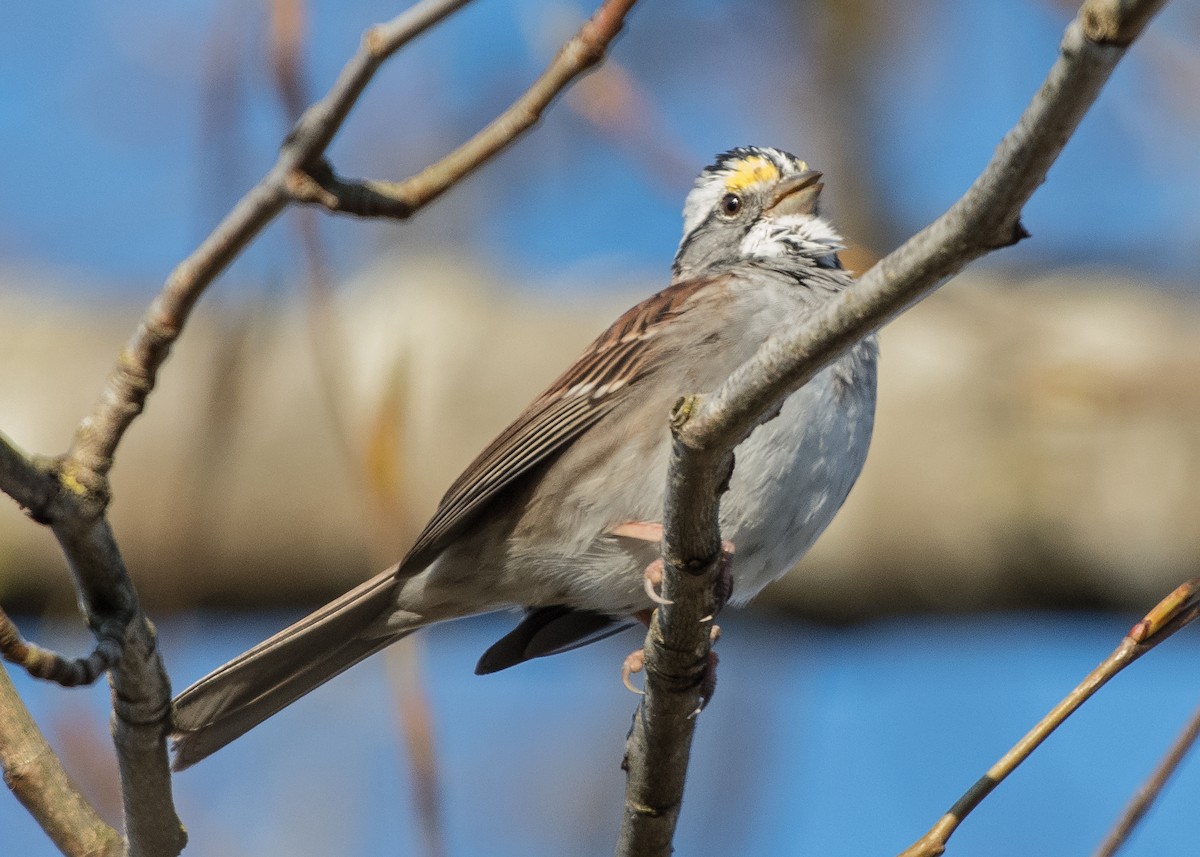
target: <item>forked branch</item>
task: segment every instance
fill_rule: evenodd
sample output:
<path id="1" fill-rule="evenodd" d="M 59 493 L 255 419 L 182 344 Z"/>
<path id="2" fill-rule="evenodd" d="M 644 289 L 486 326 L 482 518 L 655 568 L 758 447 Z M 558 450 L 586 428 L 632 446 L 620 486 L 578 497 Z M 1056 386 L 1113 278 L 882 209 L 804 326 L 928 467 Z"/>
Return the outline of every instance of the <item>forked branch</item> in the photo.
<path id="1" fill-rule="evenodd" d="M 0 486 L 40 522 L 52 526 L 71 567 L 87 621 L 98 637 L 97 651 L 76 662 L 26 645 L 12 627 L 4 645 L 11 658 L 39 675 L 66 682 L 94 680 L 104 669 L 110 669 L 114 709 L 114 734 L 121 771 L 129 851 L 136 855 L 175 855 L 187 839 L 173 809 L 165 743 L 169 723 L 170 685 L 157 650 L 154 630 L 143 614 L 106 516 L 109 499 L 108 475 L 123 435 L 143 409 L 160 370 L 204 290 L 287 205 L 305 198 L 297 189 L 314 168 L 320 173 L 325 151 L 377 69 L 393 53 L 469 0 L 422 0 L 391 22 L 371 28 L 327 95 L 303 113 L 267 174 L 243 197 L 193 253 L 173 270 L 121 351 L 90 414 L 80 422 L 68 452 L 52 460 L 29 456 L 0 435 Z M 435 167 L 410 181 L 419 189 L 412 210 L 423 206 L 529 128 L 554 95 L 600 59 L 636 0 L 605 0 L 544 76 L 493 125 Z"/>

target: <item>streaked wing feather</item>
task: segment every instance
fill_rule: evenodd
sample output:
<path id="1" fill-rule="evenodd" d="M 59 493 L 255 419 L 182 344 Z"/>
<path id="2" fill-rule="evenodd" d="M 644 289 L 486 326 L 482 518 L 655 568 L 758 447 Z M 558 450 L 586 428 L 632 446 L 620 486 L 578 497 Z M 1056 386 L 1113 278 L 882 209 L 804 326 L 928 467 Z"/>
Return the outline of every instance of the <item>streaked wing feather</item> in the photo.
<path id="1" fill-rule="evenodd" d="M 645 348 L 645 343 L 672 318 L 683 312 L 688 299 L 713 280 L 697 279 L 674 284 L 633 307 L 596 339 L 586 351 L 473 461 L 447 491 L 434 514 L 402 563 L 402 569 L 418 570 L 467 522 L 503 489 L 556 454 L 616 406 L 632 384 L 652 370 L 652 356 L 662 350 Z"/>

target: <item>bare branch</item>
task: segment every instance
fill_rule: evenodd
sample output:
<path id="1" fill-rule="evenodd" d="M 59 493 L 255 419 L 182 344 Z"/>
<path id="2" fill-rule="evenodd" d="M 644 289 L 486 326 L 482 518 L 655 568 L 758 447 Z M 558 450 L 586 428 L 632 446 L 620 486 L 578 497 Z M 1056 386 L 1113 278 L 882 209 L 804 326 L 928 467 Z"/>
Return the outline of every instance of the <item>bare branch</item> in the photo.
<path id="1" fill-rule="evenodd" d="M 120 659 L 109 672 L 113 706 L 113 735 L 121 777 L 126 831 L 131 855 L 177 855 L 186 843 L 186 833 L 175 812 L 165 739 L 170 728 L 170 683 L 158 652 L 156 631 L 142 611 L 107 518 L 89 521 L 78 515 L 56 522 L 53 528 L 74 575 L 81 607 L 94 633 L 108 635 L 113 627 L 123 629 Z"/>
<path id="2" fill-rule="evenodd" d="M 1138 791 L 1111 832 L 1096 852 L 1094 857 L 1113 857 L 1122 846 L 1157 798 L 1186 755 L 1200 738 L 1200 710 L 1197 710 L 1150 777 Z"/>
<path id="3" fill-rule="evenodd" d="M 1018 123 L 1001 142 L 990 163 L 966 194 L 940 218 L 877 264 L 853 288 L 842 291 L 798 327 L 778 333 L 709 396 L 683 399 L 672 416 L 673 443 L 664 513 L 665 595 L 676 603 L 659 611 L 645 642 L 646 662 L 660 663 L 667 658 L 691 658 L 689 676 L 696 676 L 708 647 L 708 627 L 695 619 L 708 613 L 704 607 L 691 606 L 710 599 L 721 542 L 718 524 L 719 500 L 733 465 L 732 451 L 784 396 L 797 389 L 843 352 L 937 288 L 947 278 L 986 252 L 1018 242 L 1026 234 L 1019 220 L 1021 208 L 1036 189 L 1130 43 L 1166 0 L 1087 0 L 1065 32 L 1055 64 Z M 687 747 L 693 723 L 685 718 L 695 707 L 698 693 L 691 681 L 677 682 L 648 669 L 647 694 L 635 719 L 626 757 L 628 776 L 624 822 L 617 850 L 618 855 L 668 855 L 687 758 L 673 753 L 680 770 L 664 770 L 660 757 L 651 765 L 650 750 L 662 742 Z M 681 725 L 687 736 L 666 734 Z"/>
<path id="4" fill-rule="evenodd" d="M 22 451 L 2 433 L 0 433 L 0 490 L 9 495 L 39 523 L 46 523 L 51 517 L 50 507 L 58 492 L 58 483 L 52 472 L 54 467 L 51 462 L 31 457 Z"/>
<path id="5" fill-rule="evenodd" d="M 608 46 L 620 31 L 626 15 L 637 0 L 606 0 L 572 39 L 565 43 L 549 66 L 528 90 L 485 128 L 457 149 L 416 175 L 398 183 L 367 180 L 351 181 L 337 177 L 327 163 L 307 163 L 302 166 L 307 176 L 294 176 L 290 187 L 297 200 L 317 204 L 334 211 L 362 216 L 404 219 L 433 200 L 502 150 L 539 121 L 543 113 L 557 95 L 575 79 L 601 62 Z"/>
<path id="6" fill-rule="evenodd" d="M 364 37 L 362 49 L 347 64 L 327 96 L 307 110 L 289 136 L 274 167 L 237 204 L 189 258 L 176 267 L 146 313 L 110 373 L 99 402 L 76 430 L 75 438 L 63 464 L 64 484 L 104 507 L 108 498 L 107 476 L 121 438 L 141 410 L 156 381 L 157 374 L 202 292 L 289 202 L 288 177 L 300 167 L 319 159 L 380 64 L 399 48 L 465 4 L 469 0 L 424 0 L 388 23 L 371 28 Z"/>
<path id="7" fill-rule="evenodd" d="M 1118 647 L 968 790 L 925 836 L 901 853 L 900 857 L 936 857 L 944 852 L 946 843 L 963 819 L 974 809 L 1065 720 L 1120 671 L 1200 616 L 1200 578 L 1195 578 L 1181 585 L 1152 609 L 1122 640 Z"/>
<path id="8" fill-rule="evenodd" d="M 87 680 L 111 664 L 115 736 L 123 786 L 130 854 L 175 855 L 187 839 L 173 809 L 165 740 L 169 724 L 170 685 L 156 648 L 155 631 L 142 612 L 105 514 L 109 499 L 108 477 L 115 452 L 130 425 L 142 411 L 163 364 L 203 291 L 287 204 L 300 198 L 305 176 L 318 163 L 376 69 L 395 51 L 463 5 L 468 0 L 423 0 L 390 22 L 371 28 L 325 98 L 305 110 L 284 143 L 274 166 L 232 209 L 197 249 L 173 270 L 119 356 L 91 413 L 80 422 L 68 452 L 59 459 L 43 461 L 29 458 L 0 436 L 0 489 L 10 494 L 40 521 L 52 525 L 73 572 L 81 606 L 99 641 L 96 654 L 76 663 L 26 646 L 18 636 L 8 638 L 8 650 L 38 674 L 64 681 Z M 534 122 L 545 103 L 571 79 L 598 61 L 635 0 L 607 0 L 538 85 L 487 131 L 456 152 L 432 171 L 418 176 L 420 204 L 427 203 Z M 120 658 L 112 664 L 114 640 L 124 641 Z"/>
<path id="9" fill-rule="evenodd" d="M 33 677 L 50 681 L 65 687 L 72 687 L 91 684 L 120 660 L 123 627 L 110 622 L 96 632 L 98 642 L 95 650 L 85 658 L 67 658 L 57 653 L 25 641 L 14 624 L 4 611 L 0 609 L 0 655 L 4 660 L 22 667 Z"/>
<path id="10" fill-rule="evenodd" d="M 104 822 L 89 803 L 81 795 L 21 702 L 7 672 L 0 667 L 0 766 L 3 770 L 5 782 L 19 801 L 38 822 L 61 852 L 70 857 L 123 857 L 126 853 L 124 841 L 118 832 Z"/>

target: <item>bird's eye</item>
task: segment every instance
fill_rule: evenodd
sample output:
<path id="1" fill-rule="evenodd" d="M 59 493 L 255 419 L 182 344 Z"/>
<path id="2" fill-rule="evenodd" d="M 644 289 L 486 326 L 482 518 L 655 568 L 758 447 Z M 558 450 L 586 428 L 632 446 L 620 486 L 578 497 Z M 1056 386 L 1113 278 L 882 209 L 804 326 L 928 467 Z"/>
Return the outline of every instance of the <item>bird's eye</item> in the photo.
<path id="1" fill-rule="evenodd" d="M 731 218 L 739 214 L 742 209 L 743 203 L 739 195 L 732 193 L 727 193 L 720 201 L 719 208 L 722 215 Z"/>

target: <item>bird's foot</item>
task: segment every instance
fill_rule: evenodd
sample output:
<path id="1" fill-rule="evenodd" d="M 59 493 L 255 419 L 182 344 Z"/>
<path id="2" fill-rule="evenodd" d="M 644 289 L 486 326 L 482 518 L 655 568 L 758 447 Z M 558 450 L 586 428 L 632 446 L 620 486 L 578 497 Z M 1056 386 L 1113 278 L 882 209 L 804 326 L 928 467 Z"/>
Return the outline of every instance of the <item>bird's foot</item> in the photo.
<path id="1" fill-rule="evenodd" d="M 727 540 L 722 542 L 722 546 L 714 589 L 715 606 L 712 614 L 705 617 L 702 621 L 711 621 L 727 603 L 733 592 L 732 564 L 735 548 L 733 543 Z M 662 542 L 662 525 L 654 522 L 633 521 L 620 524 L 609 530 L 610 535 L 650 542 Z M 659 557 L 647 566 L 644 573 L 643 588 L 648 598 L 657 605 L 671 605 L 673 601 L 664 597 L 661 593 L 664 570 L 663 560 Z"/>
<path id="2" fill-rule="evenodd" d="M 644 695 L 645 691 L 635 686 L 632 681 L 632 675 L 640 672 L 644 669 L 645 663 L 645 654 L 644 649 L 638 649 L 627 655 L 622 664 L 622 682 L 627 689 L 632 692 L 639 695 Z"/>
<path id="3" fill-rule="evenodd" d="M 660 595 L 664 572 L 664 561 L 659 557 L 647 566 L 644 573 L 643 588 L 648 598 L 653 602 L 659 605 L 670 605 L 675 602 Z"/>
<path id="4" fill-rule="evenodd" d="M 690 719 L 697 717 L 709 703 L 715 693 L 717 682 L 717 669 L 719 658 L 716 650 L 710 649 L 707 654 L 707 661 L 701 681 L 698 707 L 689 715 Z M 713 625 L 713 642 L 719 635 L 719 628 Z"/>
<path id="5" fill-rule="evenodd" d="M 732 572 L 732 568 L 734 553 L 734 547 L 731 542 L 723 541 L 721 554 L 718 560 L 718 567 L 713 589 L 714 601 L 714 607 L 712 613 L 702 618 L 702 622 L 712 621 L 728 602 L 733 593 L 734 583 Z"/>
<path id="6" fill-rule="evenodd" d="M 710 648 L 706 656 L 706 663 L 700 681 L 698 707 L 688 716 L 694 718 L 707 706 L 715 693 L 717 681 L 717 667 L 720 659 L 715 651 Z M 632 675 L 643 671 L 645 667 L 645 649 L 639 649 L 630 653 L 625 659 L 622 665 L 622 682 L 628 690 L 639 695 L 644 695 L 645 691 L 636 687 L 632 681 Z M 714 645 L 720 637 L 720 627 L 714 624 L 710 631 L 710 645 Z M 638 615 L 639 619 L 645 622 L 649 619 Z"/>

